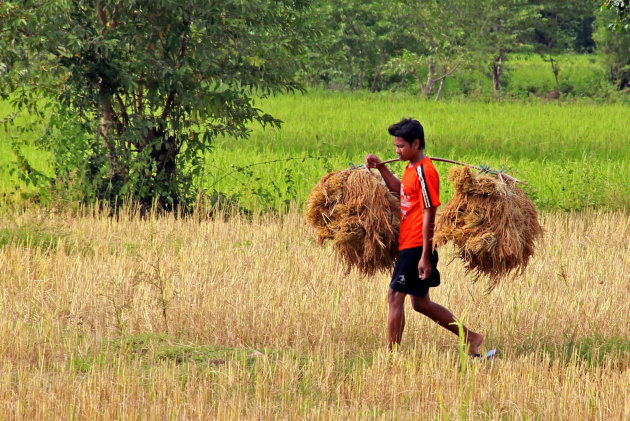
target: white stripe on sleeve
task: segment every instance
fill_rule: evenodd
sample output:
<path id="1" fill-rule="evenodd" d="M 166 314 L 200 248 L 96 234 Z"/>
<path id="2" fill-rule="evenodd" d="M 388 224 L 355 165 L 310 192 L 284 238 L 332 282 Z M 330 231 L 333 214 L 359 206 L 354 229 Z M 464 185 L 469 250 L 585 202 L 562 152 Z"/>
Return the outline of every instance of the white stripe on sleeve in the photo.
<path id="1" fill-rule="evenodd" d="M 430 208 L 432 205 L 427 187 L 425 178 L 424 173 L 423 166 L 419 165 L 417 168 L 418 177 L 420 185 L 424 206 L 426 208 Z"/>

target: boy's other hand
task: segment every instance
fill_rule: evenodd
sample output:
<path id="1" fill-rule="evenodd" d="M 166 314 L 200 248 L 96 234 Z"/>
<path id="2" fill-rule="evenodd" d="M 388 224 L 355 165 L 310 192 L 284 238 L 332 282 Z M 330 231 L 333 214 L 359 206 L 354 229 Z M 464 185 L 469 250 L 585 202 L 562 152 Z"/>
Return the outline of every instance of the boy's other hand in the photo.
<path id="1" fill-rule="evenodd" d="M 377 168 L 382 163 L 381 159 L 377 156 L 373 154 L 370 154 L 365 157 L 366 165 L 367 168 Z"/>
<path id="2" fill-rule="evenodd" d="M 430 278 L 432 272 L 432 268 L 431 263 L 429 258 L 423 256 L 419 262 L 418 267 L 419 277 L 422 281 L 423 280 Z"/>

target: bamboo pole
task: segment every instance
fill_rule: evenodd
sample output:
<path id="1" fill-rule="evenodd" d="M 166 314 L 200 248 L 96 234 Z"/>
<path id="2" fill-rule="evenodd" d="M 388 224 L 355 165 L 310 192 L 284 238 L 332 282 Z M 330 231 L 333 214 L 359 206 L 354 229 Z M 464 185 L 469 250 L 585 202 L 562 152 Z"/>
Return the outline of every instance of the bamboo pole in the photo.
<path id="1" fill-rule="evenodd" d="M 489 170 L 477 166 L 457 161 L 447 159 L 443 158 L 434 157 L 430 157 L 431 161 L 436 161 L 449 163 L 464 166 L 468 166 L 483 172 L 487 172 Z M 523 181 L 517 179 L 505 173 L 500 172 L 496 174 L 501 178 L 504 178 L 511 181 L 527 185 L 527 183 Z M 401 160 L 397 158 L 392 160 L 383 161 L 379 164 L 386 164 L 399 161 Z"/>

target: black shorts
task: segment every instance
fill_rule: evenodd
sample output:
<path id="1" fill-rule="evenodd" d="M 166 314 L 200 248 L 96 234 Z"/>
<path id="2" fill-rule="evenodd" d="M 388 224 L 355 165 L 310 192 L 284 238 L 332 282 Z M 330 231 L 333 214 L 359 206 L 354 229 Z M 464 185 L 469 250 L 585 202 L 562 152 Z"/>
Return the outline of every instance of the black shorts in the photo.
<path id="1" fill-rule="evenodd" d="M 393 290 L 420 297 L 425 297 L 430 287 L 437 287 L 440 283 L 440 274 L 437 268 L 438 258 L 437 250 L 433 249 L 430 259 L 432 270 L 430 278 L 422 280 L 419 277 L 418 266 L 422 253 L 422 246 L 413 248 L 401 250 L 394 269 L 390 286 Z"/>

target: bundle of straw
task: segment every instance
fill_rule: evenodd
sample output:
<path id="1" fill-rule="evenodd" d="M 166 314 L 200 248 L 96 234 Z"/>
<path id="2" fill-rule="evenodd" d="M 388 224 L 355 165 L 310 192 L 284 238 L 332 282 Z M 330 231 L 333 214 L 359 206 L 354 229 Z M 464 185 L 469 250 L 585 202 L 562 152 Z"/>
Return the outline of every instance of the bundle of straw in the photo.
<path id="1" fill-rule="evenodd" d="M 377 272 L 391 269 L 398 255 L 397 243 L 400 223 L 400 202 L 369 170 L 353 168 L 325 175 L 312 190 L 306 203 L 305 215 L 308 222 L 314 229 L 320 244 L 328 239 L 332 240 L 332 244 L 340 259 L 345 265 L 348 273 L 353 267 L 363 274 L 370 276 Z"/>
<path id="2" fill-rule="evenodd" d="M 522 273 L 534 251 L 535 241 L 542 238 L 543 229 L 539 223 L 535 206 L 526 194 L 516 184 L 512 179 L 506 179 L 500 176 L 496 177 L 485 174 L 475 174 L 469 166 L 451 168 L 449 178 L 455 189 L 455 193 L 451 200 L 446 204 L 437 219 L 434 240 L 436 246 L 452 241 L 458 249 L 458 257 L 464 260 L 466 272 L 473 273 L 475 281 L 485 274 L 490 281 L 489 290 L 493 289 L 503 277 L 513 271 L 514 275 Z"/>

